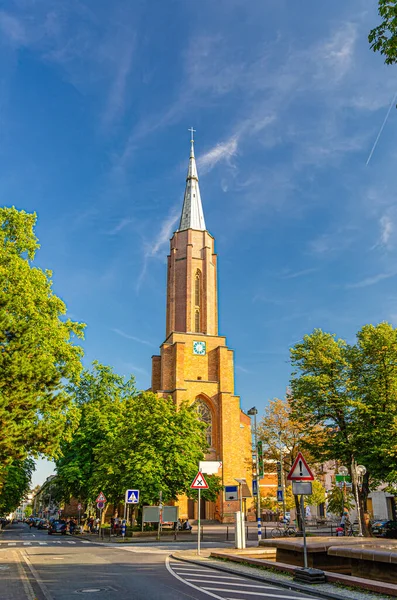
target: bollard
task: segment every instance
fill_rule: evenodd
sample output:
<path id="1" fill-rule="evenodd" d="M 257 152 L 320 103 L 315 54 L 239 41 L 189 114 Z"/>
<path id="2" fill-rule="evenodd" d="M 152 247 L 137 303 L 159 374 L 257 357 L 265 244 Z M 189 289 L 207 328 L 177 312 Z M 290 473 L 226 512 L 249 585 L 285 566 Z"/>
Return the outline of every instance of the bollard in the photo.
<path id="1" fill-rule="evenodd" d="M 226 541 L 230 540 L 229 539 L 229 529 L 227 525 L 226 536 Z"/>
<path id="2" fill-rule="evenodd" d="M 265 526 L 265 539 L 267 539 L 267 526 Z"/>
<path id="3" fill-rule="evenodd" d="M 203 535 L 204 533 L 203 526 L 201 526 L 201 541 L 203 541 L 204 535 Z"/>

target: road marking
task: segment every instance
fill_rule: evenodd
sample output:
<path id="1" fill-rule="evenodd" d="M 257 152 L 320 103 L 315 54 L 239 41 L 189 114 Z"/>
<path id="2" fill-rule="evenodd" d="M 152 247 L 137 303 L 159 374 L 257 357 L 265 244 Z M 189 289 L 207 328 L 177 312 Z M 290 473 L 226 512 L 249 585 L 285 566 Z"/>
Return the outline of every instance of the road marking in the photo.
<path id="1" fill-rule="evenodd" d="M 49 592 L 48 589 L 40 577 L 38 573 L 31 563 L 28 557 L 25 553 L 26 552 L 21 551 L 20 553 L 31 572 L 33 576 L 41 590 L 45 599 L 48 600 L 54 600 L 54 599 Z"/>
<path id="2" fill-rule="evenodd" d="M 91 542 L 89 541 L 81 540 L 81 543 L 86 544 L 91 544 Z"/>
<path id="3" fill-rule="evenodd" d="M 16 542 L 10 542 L 9 541 L 8 546 L 15 546 L 16 544 Z"/>
<path id="4" fill-rule="evenodd" d="M 36 596 L 33 589 L 31 584 L 28 578 L 24 568 L 22 566 L 21 562 L 17 556 L 17 561 L 16 561 L 18 573 L 23 585 L 24 591 L 28 600 L 35 600 Z"/>
<path id="5" fill-rule="evenodd" d="M 245 583 L 238 583 L 236 582 L 235 584 L 219 581 L 220 586 L 222 584 L 233 585 L 241 587 L 241 586 L 251 588 L 270 589 L 274 589 L 274 586 L 270 585 L 265 585 L 261 584 L 257 585 Z M 203 583 L 218 583 L 214 581 L 208 581 L 202 580 Z M 242 591 L 240 590 L 236 590 L 240 592 Z M 214 589 L 212 588 L 207 588 L 210 589 Z M 187 580 L 190 581 L 190 579 Z"/>
<path id="6" fill-rule="evenodd" d="M 67 541 L 68 544 L 76 544 L 76 542 L 74 541 Z"/>
<path id="7" fill-rule="evenodd" d="M 204 593 L 218 600 L 225 600 L 224 597 L 218 596 L 219 595 L 213 593 L 193 584 L 193 583 L 188 582 L 181 577 L 176 573 L 173 570 L 170 565 L 169 555 L 166 558 L 166 567 L 170 574 L 185 584 L 193 588 L 202 593 Z"/>
<path id="8" fill-rule="evenodd" d="M 239 578 L 232 576 L 208 575 L 189 575 L 188 581 L 194 581 L 211 583 L 215 583 L 216 582 L 211 580 L 215 578 L 218 579 L 226 579 L 235 581 L 242 580 L 242 578 Z M 191 579 L 190 577 L 194 577 L 196 579 Z M 199 579 L 203 577 L 208 579 Z M 226 582 L 219 582 L 222 583 L 228 583 Z M 236 585 L 238 585 L 237 582 Z"/>
<path id="9" fill-rule="evenodd" d="M 23 542 L 23 544 L 24 546 L 31 545 L 31 542 Z"/>
<path id="10" fill-rule="evenodd" d="M 46 542 L 39 542 L 39 545 L 48 545 L 48 543 Z"/>
<path id="11" fill-rule="evenodd" d="M 314 600 L 314 597 L 306 598 L 308 597 L 298 596 L 284 595 L 272 593 L 267 593 L 256 591 L 234 590 L 226 588 L 227 589 L 207 587 L 201 588 L 196 588 L 202 591 L 207 590 L 214 590 L 220 592 L 237 593 L 247 595 L 252 595 L 269 597 L 273 599 L 276 598 L 284 598 L 290 600 Z M 278 591 L 279 587 L 278 589 L 275 585 L 275 591 Z M 226 600 L 223 597 L 222 600 Z"/>

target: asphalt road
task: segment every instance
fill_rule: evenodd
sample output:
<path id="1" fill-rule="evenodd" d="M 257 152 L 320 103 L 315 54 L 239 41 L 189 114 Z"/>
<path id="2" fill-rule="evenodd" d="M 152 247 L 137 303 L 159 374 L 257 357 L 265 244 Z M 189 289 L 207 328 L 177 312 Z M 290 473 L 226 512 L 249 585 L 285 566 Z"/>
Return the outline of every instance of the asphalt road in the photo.
<path id="1" fill-rule="evenodd" d="M 49 536 L 46 531 L 30 530 L 25 524 L 15 524 L 8 527 L 0 536 L 0 600 L 77 600 L 81 595 L 96 600 L 178 600 L 215 598 L 241 600 L 252 600 L 256 598 L 302 600 L 306 596 L 271 585 L 267 585 L 239 576 L 231 575 L 201 566 L 191 565 L 169 558 L 173 549 L 194 547 L 191 542 L 177 543 L 126 545 L 105 545 L 69 536 Z"/>

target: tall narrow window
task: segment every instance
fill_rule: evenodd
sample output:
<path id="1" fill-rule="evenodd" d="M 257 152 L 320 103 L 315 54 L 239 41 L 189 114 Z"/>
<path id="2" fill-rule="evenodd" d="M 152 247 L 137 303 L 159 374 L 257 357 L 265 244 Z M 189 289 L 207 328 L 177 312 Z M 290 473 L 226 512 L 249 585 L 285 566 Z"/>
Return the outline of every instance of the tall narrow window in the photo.
<path id="1" fill-rule="evenodd" d="M 195 315 L 195 331 L 196 333 L 200 333 L 200 311 L 197 309 L 196 308 Z"/>
<path id="2" fill-rule="evenodd" d="M 199 398 L 196 400 L 195 405 L 200 421 L 206 424 L 206 437 L 209 448 L 212 446 L 212 417 L 211 410 L 205 402 Z"/>
<path id="3" fill-rule="evenodd" d="M 200 308 L 201 298 L 201 273 L 199 269 L 197 269 L 195 277 L 195 306 Z"/>

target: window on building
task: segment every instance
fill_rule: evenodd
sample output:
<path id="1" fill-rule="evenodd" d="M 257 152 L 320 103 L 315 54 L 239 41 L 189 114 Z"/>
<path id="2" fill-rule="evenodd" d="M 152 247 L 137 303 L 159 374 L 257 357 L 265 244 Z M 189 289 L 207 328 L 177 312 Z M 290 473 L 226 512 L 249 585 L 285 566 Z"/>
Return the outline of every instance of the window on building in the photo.
<path id="1" fill-rule="evenodd" d="M 195 403 L 195 407 L 197 411 L 200 420 L 207 425 L 206 436 L 207 442 L 209 447 L 212 447 L 212 414 L 210 409 L 208 405 L 201 399 L 197 399 Z"/>
<path id="2" fill-rule="evenodd" d="M 196 308 L 195 315 L 195 332 L 198 333 L 200 332 L 200 311 L 197 309 Z"/>
<path id="3" fill-rule="evenodd" d="M 197 269 L 195 277 L 195 305 L 196 307 L 200 307 L 201 301 L 201 273 L 199 269 Z"/>

